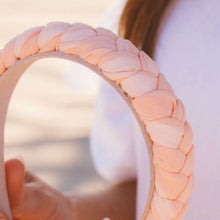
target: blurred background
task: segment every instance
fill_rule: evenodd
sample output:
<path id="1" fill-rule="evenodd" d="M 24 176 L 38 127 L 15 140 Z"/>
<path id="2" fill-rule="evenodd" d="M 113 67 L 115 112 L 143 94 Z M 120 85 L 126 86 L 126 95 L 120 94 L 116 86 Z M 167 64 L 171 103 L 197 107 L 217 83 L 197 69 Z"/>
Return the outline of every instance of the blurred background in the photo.
<path id="1" fill-rule="evenodd" d="M 10 104 L 8 113 L 5 134 L 5 155 L 6 159 L 19 155 L 23 156 L 25 160 L 27 169 L 37 175 L 57 189 L 66 192 L 72 192 L 77 191 L 84 192 L 103 187 L 107 184 L 96 172 L 93 166 L 89 149 L 89 135 L 90 129 L 93 119 L 93 110 L 96 97 L 99 79 L 94 73 L 84 67 L 78 66 L 73 70 L 70 66 L 70 62 L 58 59 L 46 59 L 33 64 L 25 73 L 22 77 L 15 90 Z M 95 26 L 102 16 L 105 11 L 110 7 L 114 1 L 110 0 L 64 0 L 60 1 L 56 0 L 39 0 L 35 1 L 25 0 L 0 0 L 0 49 L 4 46 L 8 40 L 27 29 L 35 26 L 44 25 L 52 21 L 63 21 L 71 23 L 80 22 Z M 69 77 L 70 71 L 73 71 L 73 77 Z M 83 77 L 79 77 L 82 72 Z"/>

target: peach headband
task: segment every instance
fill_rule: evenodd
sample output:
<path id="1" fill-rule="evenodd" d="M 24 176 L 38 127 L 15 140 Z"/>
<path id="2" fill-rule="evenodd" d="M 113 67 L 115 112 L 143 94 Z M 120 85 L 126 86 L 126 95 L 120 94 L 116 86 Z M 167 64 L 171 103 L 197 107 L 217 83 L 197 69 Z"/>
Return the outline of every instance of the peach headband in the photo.
<path id="1" fill-rule="evenodd" d="M 161 73 L 154 61 L 144 52 L 137 49 L 129 40 L 123 39 L 106 29 L 99 27 L 95 29 L 85 24 L 77 23 L 71 25 L 63 22 L 54 22 L 44 26 L 34 27 L 17 36 L 7 43 L 4 48 L 0 52 L 0 141 L 1 145 L 0 150 L 0 209 L 6 212 L 10 216 L 10 211 L 6 187 L 5 178 L 3 149 L 4 147 L 4 127 L 7 110 L 11 95 L 19 79 L 25 70 L 35 61 L 47 57 L 57 57 L 77 62 L 91 69 L 112 85 L 125 100 L 135 115 L 143 133 L 148 151 L 150 162 L 150 172 L 151 176 L 148 200 L 142 215 L 141 220 L 174 220 L 182 219 L 186 211 L 187 205 L 194 186 L 194 177 L 192 173 L 193 169 L 194 151 L 192 140 L 192 130 L 189 124 L 185 119 L 185 111 L 182 102 L 175 96 L 174 92 L 165 78 Z"/>

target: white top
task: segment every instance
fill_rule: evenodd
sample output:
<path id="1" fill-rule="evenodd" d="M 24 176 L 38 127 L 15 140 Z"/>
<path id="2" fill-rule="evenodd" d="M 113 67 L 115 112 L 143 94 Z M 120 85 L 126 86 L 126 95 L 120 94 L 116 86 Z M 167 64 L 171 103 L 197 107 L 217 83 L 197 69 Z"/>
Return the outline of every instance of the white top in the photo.
<path id="1" fill-rule="evenodd" d="M 195 154 L 195 166 L 194 170 L 195 178 L 195 188 L 184 220 L 220 220 L 220 141 L 217 140 L 220 136 L 220 102 L 219 98 L 220 90 L 220 62 L 219 58 L 220 52 L 220 17 L 219 13 L 220 5 L 220 0 L 179 0 L 173 2 L 171 6 L 167 9 L 159 30 L 159 38 L 154 59 L 169 82 L 174 90 L 176 95 L 184 104 L 186 111 L 186 118 L 192 126 L 194 136 Z M 135 118 L 126 104 L 119 94 L 104 80 L 100 79 L 101 81 L 95 110 L 94 121 L 90 137 L 91 151 L 97 171 L 105 178 L 113 182 L 120 181 L 132 178 L 137 177 L 138 181 L 137 196 L 137 220 L 143 210 L 147 198 L 149 183 L 149 169 L 147 152 L 144 140 Z M 125 0 L 118 0 L 113 8 L 108 10 L 98 26 L 102 26 L 112 30 L 116 33 L 118 22 Z"/>

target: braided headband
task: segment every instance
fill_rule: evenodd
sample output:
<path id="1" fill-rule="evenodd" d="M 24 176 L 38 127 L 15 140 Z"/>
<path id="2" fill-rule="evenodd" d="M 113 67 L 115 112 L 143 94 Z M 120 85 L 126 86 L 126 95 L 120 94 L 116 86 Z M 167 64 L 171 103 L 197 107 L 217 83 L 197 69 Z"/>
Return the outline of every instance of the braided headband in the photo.
<path id="1" fill-rule="evenodd" d="M 175 220 L 183 219 L 194 184 L 193 170 L 194 150 L 192 142 L 192 130 L 189 124 L 185 119 L 185 111 L 182 102 L 175 96 L 174 92 L 165 78 L 161 73 L 154 61 L 145 53 L 137 49 L 129 40 L 123 39 L 106 29 L 99 27 L 95 29 L 85 24 L 77 23 L 71 25 L 63 22 L 54 22 L 44 26 L 35 27 L 28 30 L 9 41 L 0 52 L 0 154 L 0 209 L 4 211 L 10 215 L 10 211 L 6 187 L 5 178 L 3 151 L 4 143 L 4 127 L 7 110 L 11 95 L 19 79 L 25 70 L 35 61 L 47 57 L 57 57 L 77 62 L 93 70 L 114 87 L 127 103 L 135 115 L 143 134 L 148 150 L 150 165 L 150 187 L 147 201 L 140 220 Z"/>

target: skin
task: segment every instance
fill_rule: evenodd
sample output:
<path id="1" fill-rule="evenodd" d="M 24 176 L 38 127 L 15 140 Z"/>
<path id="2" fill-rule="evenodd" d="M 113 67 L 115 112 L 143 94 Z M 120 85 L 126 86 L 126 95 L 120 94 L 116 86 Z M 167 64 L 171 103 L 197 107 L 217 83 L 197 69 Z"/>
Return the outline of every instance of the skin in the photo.
<path id="1" fill-rule="evenodd" d="M 104 190 L 84 195 L 65 195 L 50 186 L 26 170 L 24 165 L 19 159 L 11 159 L 5 162 L 7 185 L 11 209 L 14 220 L 59 220 L 63 219 L 68 220 L 87 220 L 89 219 L 100 220 L 106 217 L 110 218 L 112 220 L 135 220 L 136 189 L 136 180 L 133 180 L 116 184 L 109 187 Z M 7 219 L 7 217 L 4 213 L 0 211 L 0 219 Z"/>

